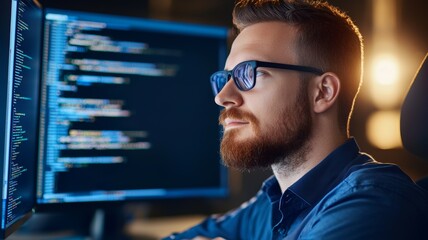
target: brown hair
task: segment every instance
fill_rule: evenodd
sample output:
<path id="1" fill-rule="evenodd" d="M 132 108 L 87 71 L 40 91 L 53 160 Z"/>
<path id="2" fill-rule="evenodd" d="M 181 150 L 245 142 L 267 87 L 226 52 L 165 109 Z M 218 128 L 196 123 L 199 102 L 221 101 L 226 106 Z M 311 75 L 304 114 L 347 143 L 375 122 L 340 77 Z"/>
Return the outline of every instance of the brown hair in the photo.
<path id="1" fill-rule="evenodd" d="M 295 26 L 299 34 L 298 39 L 296 44 L 299 57 L 299 64 L 311 66 L 319 68 L 326 72 L 328 71 L 333 72 L 338 75 L 341 81 L 341 91 L 339 94 L 339 113 L 338 117 L 342 130 L 346 130 L 347 135 L 349 136 L 349 124 L 353 109 L 356 97 L 358 93 L 362 82 L 363 60 L 363 46 L 362 37 L 358 29 L 349 17 L 341 11 L 325 2 L 320 1 L 298 0 L 238 0 L 233 11 L 233 22 L 238 32 L 250 25 L 261 22 L 274 21 L 284 22 Z"/>

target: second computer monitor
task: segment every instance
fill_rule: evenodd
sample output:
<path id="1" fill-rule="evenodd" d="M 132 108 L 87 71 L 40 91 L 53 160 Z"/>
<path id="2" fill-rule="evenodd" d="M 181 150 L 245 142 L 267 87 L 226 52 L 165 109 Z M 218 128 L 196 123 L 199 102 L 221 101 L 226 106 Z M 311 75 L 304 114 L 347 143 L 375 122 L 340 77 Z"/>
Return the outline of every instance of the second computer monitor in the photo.
<path id="1" fill-rule="evenodd" d="M 41 43 L 42 17 L 42 10 L 37 1 L 27 0 L 9 0 L 0 2 L 0 176 L 1 182 L 0 189 L 1 195 L 0 218 L 0 239 L 7 237 L 26 221 L 32 214 L 35 204 L 35 190 L 37 151 L 38 114 Z"/>

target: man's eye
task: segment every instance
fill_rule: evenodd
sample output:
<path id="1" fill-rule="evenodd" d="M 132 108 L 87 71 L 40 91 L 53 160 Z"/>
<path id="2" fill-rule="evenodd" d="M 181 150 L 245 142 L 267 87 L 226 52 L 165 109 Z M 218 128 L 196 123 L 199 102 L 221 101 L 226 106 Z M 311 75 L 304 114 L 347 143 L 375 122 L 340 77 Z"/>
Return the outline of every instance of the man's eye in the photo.
<path id="1" fill-rule="evenodd" d="M 261 71 L 256 71 L 256 75 L 257 77 L 261 77 L 265 75 L 265 72 Z"/>

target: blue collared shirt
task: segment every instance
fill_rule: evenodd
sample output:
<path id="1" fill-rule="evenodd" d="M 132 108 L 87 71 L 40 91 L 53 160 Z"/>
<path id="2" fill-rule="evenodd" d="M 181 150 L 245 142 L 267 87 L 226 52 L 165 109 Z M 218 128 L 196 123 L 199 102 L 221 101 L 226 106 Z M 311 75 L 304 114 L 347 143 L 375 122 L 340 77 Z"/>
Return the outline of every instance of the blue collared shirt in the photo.
<path id="1" fill-rule="evenodd" d="M 210 217 L 194 227 L 182 233 L 172 235 L 164 239 L 190 239 L 196 236 L 203 236 L 211 238 L 220 237 L 227 239 L 255 239 L 259 240 L 270 239 L 428 239 L 428 193 L 418 186 L 404 173 L 395 165 L 376 162 L 369 156 L 360 152 L 359 148 L 354 139 L 350 139 L 334 151 L 315 167 L 282 193 L 276 178 L 273 176 L 266 180 L 257 195 L 234 210 L 223 215 Z"/>

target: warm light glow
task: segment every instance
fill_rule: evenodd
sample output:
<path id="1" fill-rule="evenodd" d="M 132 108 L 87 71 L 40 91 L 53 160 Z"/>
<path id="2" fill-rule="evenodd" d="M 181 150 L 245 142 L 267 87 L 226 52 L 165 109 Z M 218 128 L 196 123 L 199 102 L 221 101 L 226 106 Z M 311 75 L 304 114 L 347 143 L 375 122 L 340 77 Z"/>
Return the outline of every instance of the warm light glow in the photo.
<path id="1" fill-rule="evenodd" d="M 366 131 L 367 137 L 370 143 L 374 146 L 381 149 L 388 149 L 401 148 L 402 146 L 400 131 L 400 111 L 378 111 L 369 116 L 366 127 Z"/>
<path id="2" fill-rule="evenodd" d="M 378 108 L 383 109 L 390 109 L 395 107 L 399 105 L 402 99 L 403 89 L 403 83 L 399 81 L 400 79 L 400 75 L 399 68 L 400 64 L 397 57 L 391 54 L 379 54 L 378 56 L 374 57 L 371 63 L 371 69 L 370 94 L 373 102 Z"/>
<path id="3" fill-rule="evenodd" d="M 383 55 L 375 58 L 373 62 L 372 72 L 372 76 L 373 80 L 377 82 L 380 85 L 392 85 L 397 83 L 399 78 L 399 66 L 397 58 L 392 55 Z"/>
<path id="4" fill-rule="evenodd" d="M 397 0 L 372 0 L 373 12 L 373 26 L 374 34 L 379 36 L 380 38 L 386 34 L 390 34 L 395 31 L 397 20 Z"/>

